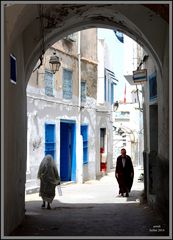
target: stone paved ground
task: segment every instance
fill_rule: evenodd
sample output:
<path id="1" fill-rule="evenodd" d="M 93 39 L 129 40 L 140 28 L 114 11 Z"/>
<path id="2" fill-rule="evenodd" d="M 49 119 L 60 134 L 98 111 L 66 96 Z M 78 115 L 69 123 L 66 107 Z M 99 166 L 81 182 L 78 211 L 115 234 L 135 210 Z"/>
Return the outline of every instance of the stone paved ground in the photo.
<path id="1" fill-rule="evenodd" d="M 52 209 L 50 210 L 41 208 L 42 201 L 38 194 L 38 193 L 26 195 L 26 215 L 23 222 L 10 236 L 30 236 L 34 237 L 41 236 L 43 238 L 47 236 L 56 236 L 56 238 L 62 238 L 60 237 L 71 238 L 75 236 L 75 239 L 86 238 L 88 236 L 98 238 L 116 238 L 121 236 L 121 238 L 147 238 L 154 237 L 164 239 L 170 239 L 167 226 L 159 214 L 140 201 L 144 183 L 137 181 L 138 173 L 136 168 L 134 181 L 130 197 L 118 197 L 118 186 L 114 174 L 114 170 L 99 180 L 88 181 L 83 184 L 62 184 L 62 191 L 63 195 L 59 197 L 58 190 L 52 205 Z"/>

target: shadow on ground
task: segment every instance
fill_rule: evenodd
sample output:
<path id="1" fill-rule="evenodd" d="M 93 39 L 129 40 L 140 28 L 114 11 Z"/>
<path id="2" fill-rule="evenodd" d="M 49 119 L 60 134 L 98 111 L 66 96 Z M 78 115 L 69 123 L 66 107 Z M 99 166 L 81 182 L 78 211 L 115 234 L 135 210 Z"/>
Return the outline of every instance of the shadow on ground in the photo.
<path id="1" fill-rule="evenodd" d="M 132 192 L 133 196 L 129 197 L 125 203 L 114 203 L 96 204 L 98 203 L 71 204 L 63 203 L 56 200 L 54 202 L 51 210 L 41 208 L 42 201 L 32 201 L 26 202 L 26 214 L 23 222 L 16 230 L 12 232 L 10 236 L 143 236 L 169 236 L 168 229 L 162 218 L 146 205 L 135 201 L 135 195 L 138 193 Z"/>

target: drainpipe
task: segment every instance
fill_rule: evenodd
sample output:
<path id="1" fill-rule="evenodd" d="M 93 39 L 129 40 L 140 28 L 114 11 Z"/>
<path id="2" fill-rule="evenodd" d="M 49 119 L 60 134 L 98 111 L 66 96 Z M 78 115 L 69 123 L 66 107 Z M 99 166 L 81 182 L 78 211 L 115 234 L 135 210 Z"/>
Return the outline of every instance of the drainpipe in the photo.
<path id="1" fill-rule="evenodd" d="M 78 54 L 77 52 L 78 56 L 78 78 L 79 90 L 79 94 L 78 92 L 79 96 L 78 101 L 79 110 L 79 114 L 80 114 L 81 100 L 81 54 L 80 47 L 81 47 L 80 40 L 81 42 L 80 34 L 81 34 L 79 30 L 78 35 Z"/>
<path id="2" fill-rule="evenodd" d="M 83 183 L 83 140 L 80 132 L 81 120 L 81 50 L 80 52 L 81 45 L 80 43 L 81 39 L 80 30 L 78 33 L 78 49 L 77 53 L 78 57 L 78 85 L 79 89 L 78 94 L 78 108 L 79 112 L 78 119 L 77 137 L 79 140 L 77 141 L 76 148 L 76 158 L 77 162 L 76 167 L 77 175 L 76 173 L 77 178 L 77 182 L 82 183 Z"/>

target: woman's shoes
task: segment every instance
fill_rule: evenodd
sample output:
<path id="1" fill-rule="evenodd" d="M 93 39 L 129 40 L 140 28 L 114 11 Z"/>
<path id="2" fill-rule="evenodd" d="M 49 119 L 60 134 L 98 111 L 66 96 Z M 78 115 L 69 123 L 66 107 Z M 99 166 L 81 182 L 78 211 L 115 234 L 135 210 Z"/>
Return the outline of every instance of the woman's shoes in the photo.
<path id="1" fill-rule="evenodd" d="M 47 209 L 51 209 L 50 203 L 47 203 Z M 41 207 L 44 208 L 45 208 L 45 201 L 43 201 L 43 203 Z"/>
<path id="2" fill-rule="evenodd" d="M 51 209 L 50 204 L 48 202 L 47 209 Z"/>

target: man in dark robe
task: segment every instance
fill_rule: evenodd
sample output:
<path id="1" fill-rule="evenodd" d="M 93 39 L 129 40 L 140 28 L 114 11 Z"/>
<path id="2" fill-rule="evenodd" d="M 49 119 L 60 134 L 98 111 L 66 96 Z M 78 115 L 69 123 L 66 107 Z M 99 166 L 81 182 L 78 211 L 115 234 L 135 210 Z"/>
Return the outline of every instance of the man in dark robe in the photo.
<path id="1" fill-rule="evenodd" d="M 115 176 L 118 182 L 119 186 L 119 194 L 121 194 L 121 196 L 124 196 L 124 193 L 126 194 L 125 196 L 128 197 L 133 183 L 134 170 L 131 158 L 130 156 L 126 155 L 126 151 L 123 147 L 123 149 L 121 149 L 121 155 L 117 157 L 117 159 L 115 171 Z"/>

